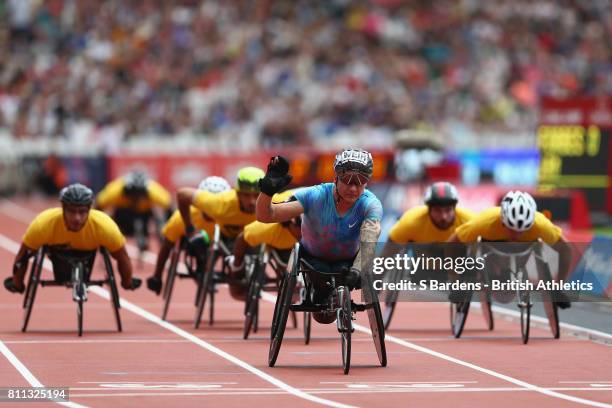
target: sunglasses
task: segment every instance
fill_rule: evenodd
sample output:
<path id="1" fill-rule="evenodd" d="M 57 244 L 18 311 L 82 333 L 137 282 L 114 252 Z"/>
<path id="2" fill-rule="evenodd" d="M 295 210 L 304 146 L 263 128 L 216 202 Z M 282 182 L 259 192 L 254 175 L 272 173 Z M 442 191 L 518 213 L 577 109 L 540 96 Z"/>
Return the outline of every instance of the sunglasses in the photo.
<path id="1" fill-rule="evenodd" d="M 352 185 L 361 186 L 366 184 L 369 182 L 369 178 L 360 173 L 354 172 L 350 172 L 348 173 L 344 173 L 338 176 L 339 180 L 346 185 Z"/>

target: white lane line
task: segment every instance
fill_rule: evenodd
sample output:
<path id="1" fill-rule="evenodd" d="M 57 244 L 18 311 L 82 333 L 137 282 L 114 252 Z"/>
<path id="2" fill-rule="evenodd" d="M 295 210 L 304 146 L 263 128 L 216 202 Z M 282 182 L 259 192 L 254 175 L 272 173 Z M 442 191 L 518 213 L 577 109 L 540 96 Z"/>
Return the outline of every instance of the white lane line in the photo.
<path id="1" fill-rule="evenodd" d="M 529 390 L 537 392 L 548 396 L 557 398 L 585 405 L 606 408 L 612 408 L 612 405 L 604 403 L 568 395 L 534 385 L 526 382 L 468 362 L 403 340 L 390 335 L 385 335 L 385 340 L 415 350 L 431 355 L 456 364 L 464 366 L 500 379 L 514 384 Z M 355 323 L 355 329 L 364 333 L 371 334 L 370 329 Z"/>
<path id="2" fill-rule="evenodd" d="M 297 397 L 323 405 L 332 407 L 343 408 L 351 407 L 352 406 L 343 404 L 311 395 L 291 386 L 280 380 L 260 370 L 240 359 L 178 327 L 168 322 L 162 320 L 155 315 L 124 299 L 121 299 L 121 307 L 182 337 L 232 363 L 239 366 L 281 389 Z M 90 291 L 106 299 L 110 300 L 110 293 L 101 287 L 91 287 Z"/>
<path id="3" fill-rule="evenodd" d="M 352 408 L 353 406 L 340 403 L 311 395 L 291 386 L 280 380 L 260 370 L 240 359 L 224 351 L 180 328 L 168 322 L 162 320 L 158 317 L 134 304 L 124 299 L 121 299 L 121 307 L 182 337 L 232 363 L 239 366 L 292 395 L 306 400 L 326 406 L 338 408 Z M 17 253 L 19 245 L 2 234 L 0 234 L 0 246 L 13 253 Z M 89 292 L 96 294 L 110 301 L 110 295 L 108 291 L 100 287 L 94 286 L 89 288 Z M 43 266 L 51 270 L 50 262 L 45 262 Z"/>
<path id="4" fill-rule="evenodd" d="M 169 339 L 165 340 L 157 339 L 116 339 L 118 340 L 104 339 L 99 340 L 91 339 L 84 339 L 82 340 L 5 340 L 4 344 L 84 344 L 99 343 L 103 344 L 124 343 L 138 343 L 136 344 L 145 343 L 189 343 L 189 340 L 179 339 Z"/>
<path id="5" fill-rule="evenodd" d="M 612 405 L 595 401 L 593 401 L 556 392 L 526 382 L 468 362 L 447 355 L 403 340 L 387 334 L 385 334 L 385 340 L 438 358 L 464 366 L 500 379 L 514 384 L 529 390 L 541 393 L 548 396 L 566 400 L 573 402 L 591 406 L 606 408 L 612 408 Z M 275 303 L 276 297 L 272 294 L 263 292 L 261 298 L 271 303 Z M 354 326 L 355 330 L 372 335 L 370 329 L 355 323 Z"/>
<path id="6" fill-rule="evenodd" d="M 0 351 L 7 359 L 18 371 L 24 378 L 32 387 L 45 387 L 30 371 L 12 352 L 0 339 Z M 86 406 L 82 405 L 72 402 L 55 402 L 64 406 L 74 408 L 86 408 Z"/>

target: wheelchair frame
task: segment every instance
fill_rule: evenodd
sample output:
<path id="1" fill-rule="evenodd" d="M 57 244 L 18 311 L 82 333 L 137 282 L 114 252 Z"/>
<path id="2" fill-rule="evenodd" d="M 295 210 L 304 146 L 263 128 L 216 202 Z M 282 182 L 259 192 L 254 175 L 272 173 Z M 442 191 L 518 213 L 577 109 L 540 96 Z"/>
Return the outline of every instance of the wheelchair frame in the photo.
<path id="1" fill-rule="evenodd" d="M 526 282 L 529 278 L 525 265 L 517 267 L 517 258 L 528 257 L 533 254 L 536 264 L 537 273 L 540 280 L 551 281 L 552 277 L 548 263 L 542 256 L 542 249 L 543 243 L 541 239 L 536 242 L 531 243 L 527 249 L 514 253 L 507 253 L 488 245 L 479 236 L 477 242 L 472 246 L 471 250 L 475 257 L 481 256 L 485 258 L 492 254 L 510 259 L 510 269 L 512 281 Z M 529 339 L 531 308 L 533 304 L 530 299 L 530 290 L 516 289 L 518 301 L 517 305 L 520 311 L 521 335 L 523 344 L 527 344 Z M 468 315 L 471 297 L 471 292 L 467 300 L 461 303 L 451 304 L 451 327 L 456 338 L 460 337 Z M 543 292 L 543 306 L 548 319 L 553 338 L 558 339 L 560 335 L 558 312 L 557 306 L 548 292 Z M 493 317 L 491 309 L 490 291 L 481 292 L 481 303 L 485 318 L 489 320 L 489 329 L 493 329 Z M 483 278 L 490 283 L 490 276 L 485 268 Z"/>
<path id="2" fill-rule="evenodd" d="M 246 273 L 249 278 L 249 286 L 245 303 L 244 313 L 245 319 L 243 330 L 243 339 L 248 339 L 250 332 L 255 333 L 258 331 L 259 315 L 259 302 L 262 291 L 278 291 L 280 283 L 284 277 L 287 269 L 287 265 L 281 258 L 277 249 L 266 245 L 262 243 L 259 253 L 255 262 L 250 263 Z M 304 316 L 304 333 L 305 343 L 308 344 L 310 340 L 310 313 L 306 312 Z M 275 277 L 270 277 L 265 273 L 268 265 L 274 271 Z M 294 328 L 297 328 L 297 320 L 294 312 L 291 313 Z"/>
<path id="3" fill-rule="evenodd" d="M 352 325 L 353 314 L 358 311 L 367 311 L 372 335 L 380 364 L 384 367 L 387 363 L 386 350 L 384 340 L 384 328 L 380 308 L 373 285 L 372 276 L 367 273 L 362 276 L 362 289 L 366 304 L 357 304 L 352 301 L 350 295 L 350 289 L 344 281 L 344 276 L 341 272 L 325 273 L 326 278 L 331 279 L 331 304 L 314 304 L 309 301 L 311 288 L 307 278 L 305 279 L 306 285 L 305 295 L 301 304 L 292 304 L 292 298 L 299 274 L 305 275 L 318 272 L 301 257 L 300 244 L 296 243 L 288 263 L 289 269 L 281 283 L 275 306 L 272 324 L 268 363 L 271 368 L 275 365 L 281 347 L 289 311 L 313 312 L 320 312 L 325 311 L 336 314 L 337 327 L 341 335 L 342 357 L 343 370 L 344 374 L 348 374 L 350 368 L 351 346 L 351 335 L 354 329 Z"/>
<path id="4" fill-rule="evenodd" d="M 23 303 L 24 313 L 24 318 L 22 326 L 22 332 L 26 331 L 29 323 L 37 291 L 38 286 L 61 286 L 73 288 L 73 299 L 77 304 L 78 335 L 83 336 L 83 304 L 87 299 L 87 287 L 94 285 L 101 286 L 107 283 L 110 287 L 111 303 L 114 313 L 118 332 L 123 331 L 119 312 L 120 306 L 119 294 L 109 254 L 106 248 L 100 246 L 99 251 L 103 257 L 107 278 L 100 280 L 91 280 L 90 277 L 98 250 L 86 251 L 70 250 L 70 254 L 62 254 L 62 250 L 54 249 L 44 246 L 34 253 Z M 48 280 L 41 279 L 43 264 L 46 255 L 50 259 L 55 256 L 59 261 L 68 263 L 71 270 L 71 279 L 66 281 Z M 83 253 L 74 259 L 73 254 Z"/>

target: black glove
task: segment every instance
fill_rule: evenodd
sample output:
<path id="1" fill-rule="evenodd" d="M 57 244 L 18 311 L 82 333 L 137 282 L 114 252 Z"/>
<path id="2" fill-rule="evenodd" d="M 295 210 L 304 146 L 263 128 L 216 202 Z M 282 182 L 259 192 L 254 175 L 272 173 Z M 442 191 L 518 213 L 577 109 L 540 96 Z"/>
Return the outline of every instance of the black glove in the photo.
<path id="1" fill-rule="evenodd" d="M 275 156 L 270 159 L 265 177 L 259 180 L 260 191 L 269 196 L 272 196 L 285 188 L 292 180 L 292 176 L 288 174 L 289 168 L 289 162 L 283 156 Z"/>

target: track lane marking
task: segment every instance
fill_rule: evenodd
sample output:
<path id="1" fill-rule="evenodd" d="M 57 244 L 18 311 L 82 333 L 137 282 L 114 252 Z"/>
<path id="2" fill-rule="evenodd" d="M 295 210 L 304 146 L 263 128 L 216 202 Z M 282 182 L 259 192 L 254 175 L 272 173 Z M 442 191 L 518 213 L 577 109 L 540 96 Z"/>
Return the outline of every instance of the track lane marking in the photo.
<path id="1" fill-rule="evenodd" d="M 176 334 L 230 362 L 250 372 L 290 394 L 299 398 L 304 399 L 322 405 L 337 408 L 353 408 L 353 406 L 336 402 L 311 395 L 300 390 L 274 377 L 236 357 L 188 332 L 168 322 L 162 320 L 155 315 L 122 298 L 121 300 L 121 307 L 163 328 Z M 10 252 L 17 253 L 20 245 L 5 236 L 4 234 L 0 234 L 0 246 Z M 94 286 L 89 286 L 88 291 L 97 295 L 105 299 L 110 300 L 110 295 L 108 291 L 100 287 Z M 46 259 L 42 266 L 52 271 L 50 262 Z M 5 346 L 6 350 L 11 351 Z"/>
<path id="2" fill-rule="evenodd" d="M 433 350 L 425 347 L 414 344 L 387 334 L 385 334 L 385 340 L 399 345 L 405 347 L 463 366 L 514 384 L 529 390 L 534 391 L 549 396 L 585 405 L 603 408 L 612 408 L 611 404 L 602 403 L 568 395 L 549 390 L 503 374 L 497 372 Z M 263 291 L 261 298 L 271 303 L 275 303 L 277 297 Z M 370 329 L 355 323 L 354 326 L 355 330 L 371 335 Z"/>

